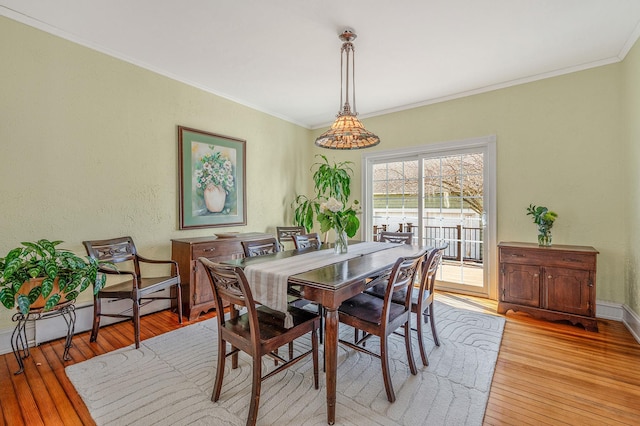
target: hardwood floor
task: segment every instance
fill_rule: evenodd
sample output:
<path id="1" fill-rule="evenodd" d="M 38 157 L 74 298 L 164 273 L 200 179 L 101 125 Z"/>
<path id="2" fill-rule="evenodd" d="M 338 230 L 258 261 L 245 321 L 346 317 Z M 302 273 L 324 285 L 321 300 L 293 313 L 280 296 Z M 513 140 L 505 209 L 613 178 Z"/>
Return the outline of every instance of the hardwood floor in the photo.
<path id="1" fill-rule="evenodd" d="M 599 319 L 599 333 L 588 332 L 578 326 L 534 320 L 525 314 L 509 313 L 494 376 L 484 421 L 484 425 L 555 425 L 559 424 L 580 425 L 637 425 L 640 421 L 640 347 L 622 323 Z M 12 353 L 0 356 L 0 425 L 89 425 L 94 424 L 86 407 L 65 375 L 64 367 L 131 344 L 133 331 L 129 321 L 101 328 L 98 343 L 89 343 L 89 332 L 75 335 L 70 353 L 73 361 L 62 362 L 63 340 L 56 340 L 31 349 L 31 356 L 25 360 L 25 373 L 16 376 L 17 363 Z M 165 311 L 143 317 L 141 324 L 141 336 L 143 340 L 178 328 L 175 314 Z M 448 303 L 495 315 L 495 301 L 445 293 L 440 293 L 437 298 Z M 210 313 L 197 321 L 213 317 L 215 313 Z"/>

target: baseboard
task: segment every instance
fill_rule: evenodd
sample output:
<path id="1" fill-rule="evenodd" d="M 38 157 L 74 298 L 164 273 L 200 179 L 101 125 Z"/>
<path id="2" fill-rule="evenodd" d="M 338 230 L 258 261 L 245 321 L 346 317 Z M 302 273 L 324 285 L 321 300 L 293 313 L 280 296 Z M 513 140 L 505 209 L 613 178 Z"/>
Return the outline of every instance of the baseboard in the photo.
<path id="1" fill-rule="evenodd" d="M 28 346 L 34 346 L 52 340 L 58 339 L 66 336 L 67 328 L 65 321 L 60 315 L 52 318 L 43 319 L 36 321 L 29 321 L 26 327 Z M 92 326 L 93 316 L 93 304 L 91 301 L 76 305 L 76 313 L 75 334 L 90 330 Z M 103 300 L 102 309 L 103 313 L 117 313 L 125 311 L 131 312 L 131 302 L 128 300 Z M 0 354 L 12 353 L 11 338 L 14 328 L 0 329 Z M 151 313 L 170 308 L 170 300 L 158 300 L 141 307 L 141 315 L 145 315 Z M 115 318 L 103 317 L 101 320 L 101 326 L 107 325 L 126 320 L 121 318 Z M 169 290 L 165 290 L 153 295 L 165 297 L 169 295 Z"/>
<path id="2" fill-rule="evenodd" d="M 639 344 L 640 342 L 640 316 L 625 304 L 622 308 L 624 312 L 623 322 L 630 332 L 634 337 Z"/>
<path id="3" fill-rule="evenodd" d="M 623 313 L 622 304 L 603 301 L 596 301 L 596 317 L 610 320 L 621 321 L 623 320 Z"/>

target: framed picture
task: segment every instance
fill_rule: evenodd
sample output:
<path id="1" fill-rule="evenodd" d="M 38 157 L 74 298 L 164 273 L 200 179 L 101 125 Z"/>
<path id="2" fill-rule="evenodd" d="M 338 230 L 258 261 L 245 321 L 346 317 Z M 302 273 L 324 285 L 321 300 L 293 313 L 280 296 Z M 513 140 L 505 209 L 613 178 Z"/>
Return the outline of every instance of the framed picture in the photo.
<path id="1" fill-rule="evenodd" d="M 179 179 L 180 229 L 246 225 L 246 153 L 246 141 L 190 128 L 178 126 L 179 164 Z"/>

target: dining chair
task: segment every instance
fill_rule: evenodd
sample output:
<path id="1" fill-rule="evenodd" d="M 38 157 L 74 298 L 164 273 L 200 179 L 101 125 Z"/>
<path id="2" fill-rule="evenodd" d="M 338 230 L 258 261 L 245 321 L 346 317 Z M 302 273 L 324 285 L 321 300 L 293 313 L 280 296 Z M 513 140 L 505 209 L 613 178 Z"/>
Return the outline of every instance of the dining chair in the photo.
<path id="1" fill-rule="evenodd" d="M 244 251 L 245 257 L 251 257 L 258 256 L 275 253 L 280 251 L 280 246 L 277 240 L 273 237 L 263 239 L 255 240 L 240 241 L 242 245 Z"/>
<path id="2" fill-rule="evenodd" d="M 94 342 L 97 340 L 101 317 L 132 318 L 134 329 L 135 348 L 140 348 L 140 308 L 154 300 L 165 299 L 176 299 L 179 323 L 182 323 L 182 303 L 179 271 L 177 262 L 172 260 L 159 260 L 149 259 L 139 255 L 131 237 L 127 236 L 103 240 L 82 241 L 89 256 L 99 261 L 114 264 L 127 263 L 131 270 L 114 269 L 101 267 L 100 271 L 106 274 L 114 274 L 120 277 L 130 277 L 127 280 L 103 287 L 94 297 L 94 310 L 93 323 L 90 341 Z M 101 299 L 130 299 L 132 303 L 132 311 L 130 315 L 123 312 L 114 314 L 103 313 L 101 309 Z M 155 277 L 143 277 L 141 271 L 141 264 L 162 264 L 170 266 L 170 275 Z M 155 296 L 151 294 L 174 286 L 175 295 L 168 296 Z"/>
<path id="3" fill-rule="evenodd" d="M 234 266 L 215 263 L 201 256 L 198 260 L 204 265 L 212 287 L 216 308 L 224 306 L 223 301 L 228 301 L 233 308 L 228 321 L 223 314 L 216 315 L 218 327 L 218 355 L 212 401 L 218 401 L 222 388 L 226 358 L 235 355 L 241 351 L 252 357 L 252 386 L 247 425 L 255 425 L 258 414 L 261 384 L 265 380 L 275 375 L 311 354 L 313 362 L 314 388 L 319 389 L 318 374 L 318 350 L 317 331 L 321 323 L 317 314 L 291 306 L 287 308 L 293 319 L 293 328 L 284 328 L 284 313 L 257 304 L 254 299 L 246 277 L 242 269 Z M 311 333 L 311 349 L 287 361 L 279 356 L 276 351 L 281 346 L 294 341 L 308 334 Z M 268 356 L 282 364 L 270 372 L 263 375 L 262 356 Z M 240 316 L 235 307 L 246 308 L 246 312 Z M 231 344 L 231 350 L 227 353 L 227 343 Z M 223 313 L 222 308 L 218 312 Z"/>
<path id="4" fill-rule="evenodd" d="M 349 347 L 380 359 L 387 398 L 391 402 L 397 400 L 393 389 L 389 367 L 388 337 L 400 327 L 404 328 L 404 337 L 407 357 L 411 374 L 416 376 L 417 370 L 413 356 L 410 331 L 411 315 L 411 302 L 410 293 L 405 290 L 413 283 L 415 276 L 427 251 L 423 250 L 415 256 L 401 257 L 396 261 L 391 271 L 384 300 L 364 292 L 344 301 L 338 310 L 339 321 L 356 329 L 364 331 L 363 336 L 354 343 L 340 339 L 339 342 Z M 375 353 L 362 346 L 371 336 L 378 336 L 380 340 L 380 353 Z M 406 296 L 403 304 L 392 303 L 392 296 L 403 291 Z"/>
<path id="5" fill-rule="evenodd" d="M 303 250 L 311 247 L 315 249 L 320 249 L 322 244 L 318 233 L 310 233 L 308 234 L 292 235 L 292 237 L 296 250 Z M 291 294 L 298 295 L 301 299 L 301 303 L 305 305 L 312 303 L 304 299 L 300 286 L 290 286 Z M 317 304 L 317 311 L 321 319 L 321 325 L 319 335 L 320 343 L 323 343 L 323 329 L 322 324 L 323 312 L 323 308 L 321 304 Z M 300 308 L 300 302 L 298 305 Z"/>
<path id="6" fill-rule="evenodd" d="M 413 243 L 413 232 L 393 232 L 383 231 L 379 233 L 378 241 L 381 242 L 402 243 L 410 245 L 414 244 Z"/>
<path id="7" fill-rule="evenodd" d="M 319 233 L 311 233 L 307 234 L 292 235 L 291 237 L 293 241 L 296 250 L 300 250 L 311 247 L 318 249 L 321 247 L 322 243 L 319 237 Z"/>
<path id="8" fill-rule="evenodd" d="M 440 346 L 435 323 L 434 304 L 434 291 L 437 271 L 442 259 L 444 252 L 448 246 L 448 242 L 447 244 L 428 250 L 421 267 L 420 283 L 418 287 L 412 286 L 411 295 L 411 311 L 416 314 L 416 329 L 411 329 L 417 333 L 421 357 L 424 366 L 428 366 L 429 364 L 423 339 L 423 324 L 430 322 L 431 331 L 435 345 Z M 364 292 L 380 298 L 385 298 L 387 284 L 386 280 L 383 278 L 370 283 L 373 285 Z M 399 292 L 392 297 L 392 303 L 403 304 L 405 299 L 405 293 Z"/>
<path id="9" fill-rule="evenodd" d="M 306 229 L 302 226 L 280 226 L 276 228 L 276 234 L 278 241 L 283 248 L 285 243 L 292 242 L 292 237 L 296 235 L 306 234 Z"/>
<path id="10" fill-rule="evenodd" d="M 245 257 L 252 257 L 265 255 L 280 252 L 281 247 L 277 240 L 273 237 L 256 240 L 241 241 L 244 251 Z M 290 288 L 288 290 L 288 302 L 291 303 L 298 302 L 298 305 L 302 299 L 300 289 Z M 293 358 L 293 342 L 289 342 L 289 357 Z M 276 361 L 275 360 L 277 366 L 277 359 Z"/>

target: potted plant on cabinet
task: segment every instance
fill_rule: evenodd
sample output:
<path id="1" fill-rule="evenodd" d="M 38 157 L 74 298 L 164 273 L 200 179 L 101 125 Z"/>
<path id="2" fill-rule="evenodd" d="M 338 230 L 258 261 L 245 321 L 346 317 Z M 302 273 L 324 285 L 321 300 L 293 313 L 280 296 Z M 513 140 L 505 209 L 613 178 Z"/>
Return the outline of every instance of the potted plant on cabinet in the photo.
<path id="1" fill-rule="evenodd" d="M 21 247 L 14 248 L 4 257 L 0 259 L 0 302 L 8 309 L 17 308 L 20 313 L 27 315 L 31 309 L 41 309 L 45 312 L 53 309 L 59 304 L 75 300 L 80 293 L 94 283 L 94 293 L 98 292 L 105 284 L 107 278 L 102 274 L 98 275 L 99 262 L 89 257 L 84 259 L 69 251 L 57 248 L 63 241 L 51 241 L 43 239 L 36 242 L 23 242 Z"/>
<path id="2" fill-rule="evenodd" d="M 360 224 L 357 214 L 359 209 L 359 204 L 357 200 L 348 208 L 347 204 L 350 194 L 350 187 L 351 177 L 353 173 L 352 162 L 348 161 L 330 164 L 326 156 L 319 154 L 315 157 L 320 157 L 323 161 L 314 163 L 310 169 L 315 170 L 313 174 L 314 188 L 316 193 L 314 198 L 310 198 L 304 195 L 298 195 L 294 202 L 294 223 L 305 228 L 308 233 L 313 229 L 315 217 L 321 223 L 321 231 L 326 233 L 331 227 L 336 228 L 336 232 L 345 233 L 348 237 L 353 237 L 359 228 Z M 337 217 L 341 220 L 330 220 Z"/>

